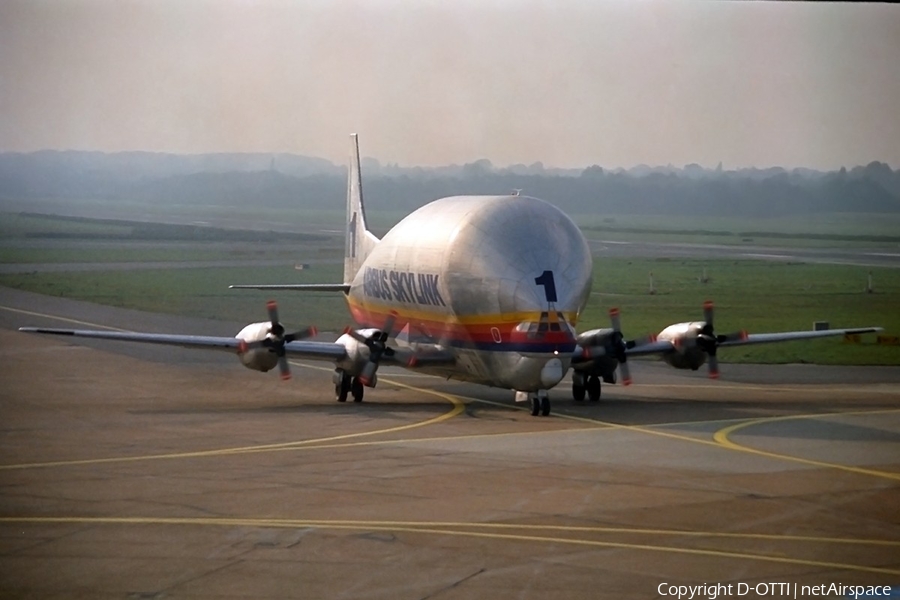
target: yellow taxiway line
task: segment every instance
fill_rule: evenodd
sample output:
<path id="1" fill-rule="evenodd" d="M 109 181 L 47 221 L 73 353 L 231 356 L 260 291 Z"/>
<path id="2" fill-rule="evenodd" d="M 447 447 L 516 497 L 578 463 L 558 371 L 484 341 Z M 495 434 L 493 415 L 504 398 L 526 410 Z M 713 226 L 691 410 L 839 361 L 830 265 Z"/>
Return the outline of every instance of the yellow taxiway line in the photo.
<path id="1" fill-rule="evenodd" d="M 713 436 L 714 441 L 724 447 L 729 449 L 771 458 L 790 461 L 811 466 L 836 469 L 858 474 L 900 481 L 900 473 L 897 473 L 816 460 L 762 450 L 738 444 L 729 438 L 736 432 L 749 427 L 765 424 L 790 420 L 809 419 L 838 416 L 886 414 L 894 414 L 900 412 L 900 409 L 888 409 L 886 410 L 835 412 L 837 413 L 794 415 L 752 419 L 723 428 L 715 432 Z"/>
<path id="2" fill-rule="evenodd" d="M 739 552 L 558 537 L 564 533 L 674 536 L 713 539 L 751 539 L 819 543 L 869 545 L 896 547 L 900 542 L 884 540 L 762 534 L 644 529 L 534 525 L 385 521 L 333 521 L 223 518 L 216 519 L 129 517 L 118 518 L 62 517 L 0 517 L 0 524 L 99 524 L 209 526 L 242 526 L 296 528 L 305 527 L 338 530 L 376 530 L 450 536 L 463 536 L 527 542 L 571 544 L 584 546 L 605 547 L 762 561 L 822 568 L 843 569 L 879 574 L 900 575 L 900 571 L 884 568 Z M 467 437 L 495 437 L 499 435 L 534 435 L 557 432 L 525 432 L 437 438 L 345 442 L 353 439 L 423 427 L 453 418 L 465 411 L 465 400 L 511 408 L 518 408 L 506 404 L 440 392 L 390 380 L 382 380 L 395 386 L 443 398 L 452 404 L 452 409 L 446 413 L 421 422 L 378 430 L 284 443 L 230 448 L 216 450 L 141 456 L 0 466 L 0 470 L 72 465 L 199 457 L 285 450 L 319 449 L 333 447 L 437 441 Z M 746 427 L 774 421 L 853 414 L 891 413 L 897 410 L 802 415 L 746 420 L 721 429 L 709 440 L 652 429 L 647 426 L 631 426 L 557 413 L 556 417 L 591 424 L 590 431 L 599 428 L 621 429 L 754 454 L 770 458 L 793 461 L 819 467 L 837 468 L 861 474 L 900 480 L 900 475 L 757 450 L 736 444 L 728 436 Z M 120 329 L 77 320 L 4 307 L 0 309 L 95 327 L 124 331 Z M 511 531 L 556 532 L 557 536 L 509 533 Z M 763 386 L 727 386 L 733 388 L 770 389 Z M 299 366 L 319 369 L 323 367 L 294 363 Z M 564 431 L 586 431 L 581 428 Z"/>
<path id="3" fill-rule="evenodd" d="M 445 393 L 388 379 L 382 379 L 386 384 L 438 397 L 451 402 L 452 408 L 449 412 L 421 422 L 372 431 L 274 444 L 237 447 L 212 450 L 128 457 L 117 457 L 9 465 L 0 465 L 0 471 L 4 470 L 172 459 L 178 459 L 288 450 L 315 449 L 418 442 L 486 436 L 455 436 L 451 438 L 420 438 L 416 439 L 335 443 L 362 437 L 367 437 L 424 427 L 445 421 L 463 413 L 466 401 L 522 410 L 519 406 Z M 765 423 L 796 419 L 808 419 L 839 415 L 889 413 L 898 412 L 897 410 L 887 410 L 794 415 L 746 420 L 724 428 L 714 433 L 712 440 L 698 438 L 641 426 L 626 425 L 559 413 L 553 413 L 558 418 L 590 424 L 594 428 L 608 428 L 629 431 L 715 447 L 822 468 L 830 468 L 859 474 L 900 481 L 900 474 L 815 460 L 757 449 L 735 443 L 728 436 L 744 428 Z M 70 318 L 0 306 L 4 310 L 73 323 L 121 331 L 125 330 Z M 797 387 L 771 387 L 756 385 L 731 385 L 716 388 L 779 391 L 796 391 Z M 291 361 L 296 366 L 318 370 L 332 370 L 321 366 Z M 703 386 L 648 384 L 647 387 L 712 387 L 708 385 Z M 529 435 L 547 432 L 524 432 L 505 434 L 486 434 L 487 438 L 502 435 Z"/>
<path id="4" fill-rule="evenodd" d="M 451 409 L 447 412 L 432 418 L 415 423 L 370 431 L 272 444 L 225 448 L 210 450 L 137 456 L 27 463 L 8 465 L 0 465 L 0 471 L 69 466 L 135 462 L 155 460 L 180 459 L 241 454 L 299 448 L 311 445 L 385 434 L 428 426 L 450 419 L 465 411 L 465 403 L 454 395 L 428 389 L 415 387 L 405 383 L 382 379 L 385 383 L 438 397 L 451 403 Z M 126 332 L 126 330 L 85 321 L 4 306 L 0 306 L 2 310 L 93 327 Z"/>
<path id="5" fill-rule="evenodd" d="M 222 527 L 301 528 L 361 531 L 383 531 L 444 536 L 469 537 L 498 540 L 575 545 L 590 547 L 611 548 L 757 561 L 831 569 L 847 570 L 893 576 L 900 575 L 900 570 L 869 566 L 744 552 L 638 543 L 608 541 L 517 533 L 506 533 L 509 529 L 585 533 L 642 533 L 659 536 L 659 530 L 610 530 L 583 528 L 578 529 L 550 526 L 531 526 L 527 525 L 384 521 L 333 521 L 290 519 L 224 518 L 110 517 L 0 517 L 0 524 L 121 525 L 217 526 Z M 889 541 L 830 538 L 805 538 L 801 536 L 765 536 L 767 540 L 780 539 L 795 541 L 883 545 L 895 545 Z M 683 535 L 704 538 L 704 532 L 687 532 L 669 531 L 666 535 Z M 749 538 L 755 534 L 730 534 L 733 537 Z M 729 534 L 718 534 L 710 537 L 725 537 Z M 500 531 L 484 531 L 492 528 Z"/>

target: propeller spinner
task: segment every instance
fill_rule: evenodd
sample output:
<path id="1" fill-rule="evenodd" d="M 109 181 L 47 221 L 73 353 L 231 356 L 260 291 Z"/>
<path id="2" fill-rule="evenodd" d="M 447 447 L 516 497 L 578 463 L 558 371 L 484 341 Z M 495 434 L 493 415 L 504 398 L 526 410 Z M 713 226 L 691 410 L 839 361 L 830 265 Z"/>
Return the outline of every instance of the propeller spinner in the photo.
<path id="1" fill-rule="evenodd" d="M 714 326 L 713 322 L 714 314 L 714 305 L 712 301 L 706 300 L 703 306 L 705 322 L 697 337 L 697 345 L 708 354 L 708 370 L 710 378 L 715 379 L 719 378 L 719 370 L 717 356 L 717 349 L 720 344 L 729 341 L 734 341 L 745 339 L 747 335 L 746 331 L 740 331 L 723 335 L 716 335 L 714 331 Z"/>
<path id="2" fill-rule="evenodd" d="M 316 328 L 311 326 L 301 330 L 286 334 L 283 326 L 279 321 L 277 304 L 273 299 L 266 303 L 270 322 L 269 337 L 259 342 L 260 346 L 268 348 L 277 355 L 280 375 L 283 380 L 287 380 L 291 378 L 290 368 L 285 355 L 285 345 L 293 341 L 315 336 L 317 332 Z M 252 347 L 252 343 L 246 346 Z"/>
<path id="3" fill-rule="evenodd" d="M 610 356 L 615 358 L 619 362 L 618 367 L 622 376 L 622 385 L 629 386 L 632 382 L 627 362 L 626 350 L 635 346 L 635 342 L 626 342 L 621 331 L 620 313 L 618 308 L 611 308 L 609 312 L 613 333 L 605 340 L 605 344 L 601 346 L 588 347 L 583 350 L 583 357 L 586 361 L 599 356 Z"/>
<path id="4" fill-rule="evenodd" d="M 397 313 L 393 310 L 386 319 L 382 329 L 367 337 L 350 327 L 344 332 L 357 341 L 367 346 L 369 350 L 369 360 L 364 366 L 358 378 L 363 385 L 370 386 L 374 380 L 378 367 L 379 363 L 383 356 L 392 357 L 395 353 L 393 349 L 387 346 L 387 341 L 396 321 Z"/>

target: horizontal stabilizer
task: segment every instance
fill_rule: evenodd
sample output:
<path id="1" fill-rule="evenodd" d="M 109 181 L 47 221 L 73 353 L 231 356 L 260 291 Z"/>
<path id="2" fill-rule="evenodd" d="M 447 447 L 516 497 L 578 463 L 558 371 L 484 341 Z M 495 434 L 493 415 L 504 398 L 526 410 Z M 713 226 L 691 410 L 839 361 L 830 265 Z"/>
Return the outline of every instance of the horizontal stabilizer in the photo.
<path id="1" fill-rule="evenodd" d="M 246 289 L 269 290 L 315 291 L 324 292 L 341 292 L 348 295 L 351 286 L 347 283 L 333 284 L 324 284 L 262 284 L 258 285 L 250 284 L 244 284 L 230 285 L 228 289 Z"/>

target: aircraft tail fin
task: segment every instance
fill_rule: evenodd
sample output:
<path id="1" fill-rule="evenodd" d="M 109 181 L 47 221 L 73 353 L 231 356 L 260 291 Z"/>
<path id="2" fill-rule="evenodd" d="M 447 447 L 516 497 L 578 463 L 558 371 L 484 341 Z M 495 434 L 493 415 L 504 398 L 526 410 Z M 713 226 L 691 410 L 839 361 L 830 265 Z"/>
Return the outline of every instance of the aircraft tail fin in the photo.
<path id="1" fill-rule="evenodd" d="M 368 230 L 366 222 L 361 177 L 359 148 L 357 134 L 351 134 L 351 152 L 348 176 L 347 199 L 347 222 L 344 263 L 344 281 L 346 285 L 352 282 L 369 253 L 373 250 L 380 240 Z"/>

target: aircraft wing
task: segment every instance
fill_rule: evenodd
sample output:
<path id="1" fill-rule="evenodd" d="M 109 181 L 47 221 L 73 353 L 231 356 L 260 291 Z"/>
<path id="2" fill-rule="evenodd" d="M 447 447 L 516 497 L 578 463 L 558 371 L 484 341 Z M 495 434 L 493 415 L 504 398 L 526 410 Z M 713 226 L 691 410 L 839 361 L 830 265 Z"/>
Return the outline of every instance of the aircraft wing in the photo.
<path id="1" fill-rule="evenodd" d="M 237 352 L 244 341 L 234 337 L 227 337 L 127 332 L 92 330 L 57 329 L 49 328 L 22 327 L 18 330 L 23 332 L 124 341 L 206 349 L 216 349 Z M 290 356 L 330 360 L 340 360 L 346 357 L 345 346 L 335 343 L 296 340 L 285 344 L 285 353 Z"/>
<path id="2" fill-rule="evenodd" d="M 673 343 L 667 340 L 659 340 L 647 343 L 643 343 L 627 349 L 625 351 L 628 356 L 637 356 L 651 354 L 657 354 L 666 353 L 675 350 L 675 347 Z"/>
<path id="3" fill-rule="evenodd" d="M 862 328 L 833 329 L 814 331 L 801 331 L 770 333 L 749 334 L 742 339 L 736 339 L 724 341 L 719 343 L 719 347 L 738 346 L 742 345 L 812 339 L 824 337 L 870 333 L 880 332 L 884 329 L 880 327 L 866 327 Z"/>
<path id="4" fill-rule="evenodd" d="M 866 327 L 862 328 L 855 328 L 833 329 L 814 331 L 798 331 L 750 334 L 740 338 L 728 339 L 717 343 L 717 347 L 726 347 L 765 343 L 770 343 L 821 338 L 845 335 L 872 333 L 883 331 L 882 327 Z M 664 354 L 676 350 L 675 344 L 667 340 L 659 340 L 646 343 L 641 343 L 624 351 L 629 356 L 636 356 L 652 354 Z"/>
<path id="5" fill-rule="evenodd" d="M 228 289 L 246 289 L 269 290 L 311 291 L 330 292 L 341 292 L 348 295 L 351 285 L 345 283 L 337 284 L 322 284 L 240 284 L 230 285 Z"/>

